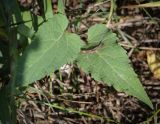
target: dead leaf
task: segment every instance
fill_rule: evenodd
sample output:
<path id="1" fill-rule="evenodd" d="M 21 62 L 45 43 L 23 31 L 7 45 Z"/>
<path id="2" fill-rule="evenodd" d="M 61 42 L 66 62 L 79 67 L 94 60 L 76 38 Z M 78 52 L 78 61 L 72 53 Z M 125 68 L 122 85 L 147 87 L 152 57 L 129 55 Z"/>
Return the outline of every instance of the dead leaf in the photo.
<path id="1" fill-rule="evenodd" d="M 160 53 L 156 51 L 150 51 L 152 50 L 146 52 L 147 54 L 147 59 L 148 65 L 151 71 L 154 75 L 154 77 L 160 79 Z"/>

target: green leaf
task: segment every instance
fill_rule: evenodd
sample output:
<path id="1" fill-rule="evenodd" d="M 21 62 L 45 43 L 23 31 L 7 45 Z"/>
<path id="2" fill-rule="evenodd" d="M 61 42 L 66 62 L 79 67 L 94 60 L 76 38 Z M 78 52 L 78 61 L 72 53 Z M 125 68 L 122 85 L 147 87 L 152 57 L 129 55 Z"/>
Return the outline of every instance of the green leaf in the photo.
<path id="1" fill-rule="evenodd" d="M 106 37 L 106 33 L 108 33 L 108 31 L 105 26 L 100 24 L 101 25 L 96 25 L 96 29 L 95 31 L 94 27 L 90 28 L 88 31 L 88 39 L 89 43 L 95 43 L 96 41 L 96 43 L 101 41 Z"/>
<path id="2" fill-rule="evenodd" d="M 39 29 L 31 43 L 25 50 L 23 54 L 18 60 L 18 61 L 15 74 L 15 81 L 17 86 L 26 86 L 34 81 L 38 80 L 46 75 L 48 75 L 58 69 L 63 65 L 67 63 L 72 62 L 77 57 L 81 47 L 81 42 L 80 38 L 76 34 L 68 33 L 64 30 L 67 28 L 68 22 L 67 18 L 63 15 L 59 14 L 55 15 L 54 15 L 52 19 L 48 19 L 48 21 L 42 24 L 39 28 Z"/>
<path id="3" fill-rule="evenodd" d="M 62 0 L 58 0 L 58 12 L 60 12 L 60 13 L 65 15 L 65 10 L 64 1 Z"/>
<path id="4" fill-rule="evenodd" d="M 139 99 L 144 102 L 152 108 L 153 108 L 152 104 L 137 76 L 129 64 L 130 62 L 126 54 L 126 51 L 122 48 L 116 42 L 117 38 L 115 34 L 110 31 L 103 24 L 99 24 L 90 28 L 88 33 L 89 41 L 87 42 L 92 43 L 97 42 L 97 37 L 101 38 L 101 45 L 100 45 L 92 50 L 82 50 L 77 60 L 77 64 L 87 73 L 91 73 L 94 78 L 99 81 L 103 81 L 107 83 L 110 87 L 112 85 L 113 87 L 119 91 L 121 91 L 133 96 L 137 97 Z"/>
<path id="5" fill-rule="evenodd" d="M 52 7 L 51 0 L 45 0 L 45 8 L 46 14 L 45 12 L 46 19 L 52 18 L 53 16 L 53 12 Z"/>

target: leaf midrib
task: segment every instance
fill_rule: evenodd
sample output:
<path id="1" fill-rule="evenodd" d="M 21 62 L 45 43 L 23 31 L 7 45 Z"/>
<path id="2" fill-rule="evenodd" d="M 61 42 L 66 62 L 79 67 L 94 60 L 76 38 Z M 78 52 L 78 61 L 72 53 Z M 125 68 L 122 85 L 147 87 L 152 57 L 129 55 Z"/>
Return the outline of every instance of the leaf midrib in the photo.
<path id="1" fill-rule="evenodd" d="M 54 40 L 56 41 L 51 45 L 50 45 L 48 49 L 45 49 L 43 53 L 30 65 L 29 64 L 26 72 L 27 74 L 28 70 L 30 70 L 37 62 L 43 58 L 43 57 L 48 51 L 49 50 L 61 39 L 65 32 L 64 32 L 56 39 L 58 40 Z M 47 40 L 44 42 L 49 41 L 53 39 L 51 39 Z M 21 75 L 23 75 L 22 73 Z"/>
<path id="2" fill-rule="evenodd" d="M 103 57 L 102 55 L 101 57 L 101 55 L 98 51 L 97 54 L 106 64 L 108 64 L 117 75 L 118 76 L 125 82 L 136 92 L 138 91 L 139 94 L 141 94 L 141 92 L 139 92 L 139 90 L 135 90 L 132 86 L 133 85 L 129 85 L 131 84 L 126 82 L 129 82 L 125 80 L 127 79 L 125 79 L 118 74 L 114 68 L 114 67 L 109 64 Z M 120 84 L 118 82 L 117 84 L 120 86 Z M 143 98 L 143 95 L 142 96 Z"/>

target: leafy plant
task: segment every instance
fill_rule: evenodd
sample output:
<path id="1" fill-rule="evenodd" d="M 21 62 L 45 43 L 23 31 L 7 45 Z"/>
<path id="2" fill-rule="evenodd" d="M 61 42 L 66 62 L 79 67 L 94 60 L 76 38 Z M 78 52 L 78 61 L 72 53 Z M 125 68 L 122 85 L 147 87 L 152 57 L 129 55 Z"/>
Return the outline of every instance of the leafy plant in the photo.
<path id="1" fill-rule="evenodd" d="M 16 86 L 26 86 L 35 81 L 45 76 L 58 69 L 63 65 L 66 63 L 73 62 L 71 61 L 75 60 L 79 52 L 80 52 L 81 42 L 80 37 L 75 34 L 65 32 L 65 30 L 68 24 L 68 20 L 65 16 L 60 14 L 57 14 L 53 16 L 53 18 L 46 20 L 48 21 L 42 24 L 39 28 L 34 37 L 32 40 L 31 44 L 26 48 L 23 54 L 18 60 L 16 68 L 15 77 L 15 82 Z M 23 76 L 23 80 L 21 79 Z"/>
<path id="2" fill-rule="evenodd" d="M 86 50 L 80 53 L 80 54 L 77 61 L 78 61 L 78 65 L 88 73 L 90 72 L 95 79 L 97 80 L 106 82 L 107 84 L 111 86 L 111 85 L 117 90 L 125 92 L 138 98 L 147 104 L 151 107 L 152 105 L 143 88 L 136 75 L 133 70 L 129 64 L 129 61 L 125 50 L 120 47 L 116 42 L 117 38 L 115 34 L 108 30 L 105 26 L 106 25 L 99 24 L 90 28 L 88 32 L 88 41 L 90 44 L 94 44 L 96 42 L 99 44 L 96 49 L 92 50 L 93 51 Z"/>
<path id="3" fill-rule="evenodd" d="M 98 24 L 91 27 L 88 31 L 88 43 L 84 45 L 84 43 L 77 34 L 67 32 L 66 29 L 68 25 L 68 20 L 64 14 L 64 8 L 61 1 L 59 4 L 59 14 L 52 14 L 51 0 L 45 0 L 42 2 L 44 7 L 43 8 L 44 10 L 41 16 L 36 15 L 31 12 L 21 10 L 18 5 L 16 0 L 13 0 L 10 5 L 7 1 L 3 0 L 2 4 L 1 9 L 6 8 L 1 13 L 3 16 L 3 20 L 5 20 L 9 17 L 11 21 L 7 21 L 5 25 L 7 32 L 8 39 L 10 43 L 10 55 L 12 60 L 11 73 L 12 77 L 8 85 L 1 90 L 0 95 L 0 100 L 6 100 L 0 107 L 5 112 L 4 108 L 7 107 L 8 111 L 15 108 L 13 107 L 14 101 L 14 96 L 19 93 L 17 89 L 22 87 L 27 86 L 35 81 L 40 79 L 46 75 L 48 75 L 55 71 L 65 64 L 68 63 L 75 63 L 87 73 L 91 73 L 92 76 L 95 80 L 102 81 L 120 91 L 125 92 L 128 94 L 136 97 L 148 105 L 153 108 L 152 104 L 145 91 L 129 63 L 129 60 L 126 54 L 126 51 L 116 43 L 118 39 L 114 33 L 113 33 L 102 24 Z M 3 117 L 11 114 L 12 119 L 8 119 L 10 122 L 13 118 L 14 113 L 6 112 L 5 115 L 0 115 L 0 119 L 5 123 L 8 122 Z M 17 45 L 21 45 L 21 49 L 18 49 Z M 9 13 L 9 10 L 13 10 L 13 12 Z M 6 17 L 6 13 L 8 14 Z"/>

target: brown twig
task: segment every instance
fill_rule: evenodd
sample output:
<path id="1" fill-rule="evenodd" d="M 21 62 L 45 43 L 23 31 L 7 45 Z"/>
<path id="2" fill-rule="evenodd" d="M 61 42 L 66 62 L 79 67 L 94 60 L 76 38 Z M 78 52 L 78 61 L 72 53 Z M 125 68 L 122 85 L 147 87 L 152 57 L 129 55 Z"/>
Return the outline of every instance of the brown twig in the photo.
<path id="1" fill-rule="evenodd" d="M 135 49 L 136 48 L 143 50 L 147 50 L 160 51 L 160 48 L 156 48 L 148 47 L 139 47 L 125 44 L 121 43 L 118 44 L 124 47 L 133 48 Z"/>

